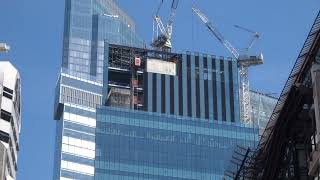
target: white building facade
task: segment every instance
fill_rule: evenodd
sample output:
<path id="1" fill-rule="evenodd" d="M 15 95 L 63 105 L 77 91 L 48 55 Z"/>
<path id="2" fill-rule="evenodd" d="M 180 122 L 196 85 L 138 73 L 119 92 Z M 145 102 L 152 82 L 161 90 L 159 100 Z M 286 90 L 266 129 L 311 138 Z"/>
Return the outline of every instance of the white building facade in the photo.
<path id="1" fill-rule="evenodd" d="M 21 96 L 21 84 L 19 72 L 17 70 L 10 62 L 0 61 L 0 116 L 0 180 L 12 180 L 16 179 L 17 165 L 18 154 L 19 148 L 19 135 L 21 127 L 21 104 L 20 100 Z"/>

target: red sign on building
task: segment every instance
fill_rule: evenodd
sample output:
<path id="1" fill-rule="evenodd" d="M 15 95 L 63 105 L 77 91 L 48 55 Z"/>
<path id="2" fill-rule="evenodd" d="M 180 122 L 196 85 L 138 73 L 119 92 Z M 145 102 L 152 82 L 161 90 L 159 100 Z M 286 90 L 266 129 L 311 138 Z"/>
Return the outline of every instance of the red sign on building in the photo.
<path id="1" fill-rule="evenodd" d="M 135 60 L 135 66 L 140 66 L 141 65 L 141 61 L 140 57 L 136 57 Z"/>

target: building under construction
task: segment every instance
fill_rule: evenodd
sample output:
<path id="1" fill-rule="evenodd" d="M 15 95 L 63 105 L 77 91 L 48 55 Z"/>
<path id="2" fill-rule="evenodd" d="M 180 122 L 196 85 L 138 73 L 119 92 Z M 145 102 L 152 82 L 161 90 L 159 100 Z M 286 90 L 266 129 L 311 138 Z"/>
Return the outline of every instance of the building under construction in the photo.
<path id="1" fill-rule="evenodd" d="M 252 150 L 252 149 L 241 148 L 235 151 L 231 165 L 232 168 L 228 169 L 225 174 L 225 179 L 255 179 L 268 180 L 273 179 L 318 180 L 320 177 L 320 168 L 319 164 L 320 160 L 319 140 L 320 126 L 320 73 L 320 13 L 319 13 L 304 44 L 282 92 L 280 96 L 277 104 L 268 123 L 257 148 Z"/>
<path id="2" fill-rule="evenodd" d="M 105 67 L 104 78 L 105 83 L 104 92 L 107 96 L 104 99 L 106 105 L 117 107 L 128 107 L 153 112 L 192 117 L 197 118 L 212 119 L 220 121 L 239 122 L 239 98 L 238 71 L 237 62 L 232 60 L 221 57 L 212 56 L 195 53 L 177 54 L 168 52 L 151 50 L 115 45 L 111 45 L 105 44 L 105 55 Z"/>
<path id="3" fill-rule="evenodd" d="M 163 180 L 174 179 L 196 180 L 209 179 L 222 179 L 226 165 L 230 160 L 234 149 L 238 144 L 252 148 L 258 143 L 258 129 L 246 126 L 240 122 L 239 103 L 238 66 L 235 60 L 195 53 L 178 54 L 165 51 L 157 51 L 110 44 L 105 43 L 103 97 L 103 106 L 99 106 L 96 110 L 97 123 L 95 133 L 96 152 L 95 159 L 95 180 L 114 179 L 159 179 Z"/>
<path id="4" fill-rule="evenodd" d="M 155 179 L 164 180 L 181 179 L 185 180 L 222 179 L 225 168 L 225 164 L 229 162 L 234 148 L 237 144 L 252 147 L 258 143 L 258 130 L 240 122 L 239 91 L 239 65 L 237 61 L 227 58 L 195 53 L 187 53 L 183 54 L 171 53 L 170 43 L 175 12 L 179 0 L 173 0 L 170 14 L 166 29 L 160 22 L 161 34 L 153 40 L 164 40 L 159 43 L 153 43 L 153 48 L 161 51 L 144 49 L 145 45 L 136 33 L 134 23 L 128 15 L 118 7 L 114 0 L 66 0 L 62 68 L 57 82 L 54 117 L 56 121 L 56 138 L 54 171 L 53 179 L 85 179 L 89 180 L 122 179 Z M 158 16 L 154 19 L 159 23 L 161 18 Z"/>

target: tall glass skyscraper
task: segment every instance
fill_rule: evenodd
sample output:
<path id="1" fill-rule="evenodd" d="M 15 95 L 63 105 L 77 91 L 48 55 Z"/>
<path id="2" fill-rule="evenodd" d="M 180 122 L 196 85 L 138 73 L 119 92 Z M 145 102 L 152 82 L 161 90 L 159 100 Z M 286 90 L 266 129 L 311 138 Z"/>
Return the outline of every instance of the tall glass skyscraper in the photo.
<path id="1" fill-rule="evenodd" d="M 144 47 L 143 41 L 136 35 L 134 22 L 111 0 L 66 0 L 62 69 L 56 87 L 56 99 L 54 107 L 54 117 L 56 121 L 56 144 L 53 180 L 72 180 L 76 179 L 93 180 L 111 179 L 115 180 L 138 179 L 185 179 L 220 179 L 236 145 L 254 146 L 258 139 L 258 130 L 241 125 L 239 118 L 238 75 L 238 67 L 235 61 L 221 57 L 187 53 L 181 54 L 148 50 Z"/>
<path id="2" fill-rule="evenodd" d="M 100 105 L 102 101 L 102 86 L 104 51 L 104 41 L 112 43 L 138 47 L 143 47 L 143 41 L 141 41 L 135 32 L 135 25 L 131 19 L 121 10 L 113 0 L 65 0 L 65 17 L 63 45 L 63 56 L 61 72 L 59 76 L 56 88 L 56 98 L 54 108 L 54 117 L 56 121 L 56 139 L 54 169 L 53 180 L 83 179 L 90 180 L 94 179 L 94 167 L 95 149 L 96 105 Z"/>

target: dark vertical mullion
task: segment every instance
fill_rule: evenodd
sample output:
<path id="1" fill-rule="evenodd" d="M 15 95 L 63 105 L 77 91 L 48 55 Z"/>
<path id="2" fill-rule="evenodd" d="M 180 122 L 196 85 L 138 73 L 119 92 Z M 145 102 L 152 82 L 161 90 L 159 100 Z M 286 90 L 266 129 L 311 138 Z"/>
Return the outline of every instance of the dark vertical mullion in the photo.
<path id="1" fill-rule="evenodd" d="M 230 108 L 231 118 L 231 122 L 235 122 L 235 118 L 234 105 L 234 83 L 233 85 L 234 81 L 233 83 L 234 79 L 233 81 L 232 61 L 229 61 L 228 63 L 229 77 L 229 81 L 230 85 L 229 83 L 230 91 Z"/>
<path id="2" fill-rule="evenodd" d="M 226 103 L 225 98 L 226 100 L 225 95 L 226 95 L 225 88 L 225 82 L 224 67 L 224 60 L 222 59 L 220 59 L 220 67 L 221 83 L 221 91 L 222 107 L 222 121 L 226 121 Z"/>
<path id="3" fill-rule="evenodd" d="M 162 113 L 166 113 L 166 97 L 165 99 L 166 95 L 166 89 L 165 76 L 163 73 L 161 76 L 161 111 Z"/>
<path id="4" fill-rule="evenodd" d="M 152 83 L 152 97 L 153 95 L 152 99 L 153 101 L 152 100 L 152 105 L 153 109 L 152 107 L 153 112 L 157 112 L 157 80 L 156 76 L 158 76 L 154 73 L 152 73 L 152 80 L 153 78 Z"/>
<path id="5" fill-rule="evenodd" d="M 192 104 L 191 89 L 191 55 L 187 55 L 187 96 L 188 94 L 187 100 L 187 104 L 188 110 L 187 115 L 191 117 L 192 115 Z"/>
<path id="6" fill-rule="evenodd" d="M 178 95 L 179 93 L 179 115 L 183 115 L 183 90 L 181 89 L 183 89 L 182 85 L 183 87 L 182 72 L 183 72 L 182 67 L 182 61 L 180 61 L 178 65 L 179 65 L 178 71 L 179 69 L 178 78 L 178 82 L 179 86 L 178 89 L 179 87 L 178 93 L 179 91 Z"/>
<path id="7" fill-rule="evenodd" d="M 70 29 L 71 23 L 71 2 L 72 1 L 69 0 L 65 1 L 65 8 L 64 23 L 63 46 L 63 59 L 62 66 L 66 68 L 69 68 L 69 51 L 70 41 L 71 27 Z"/>
<path id="8" fill-rule="evenodd" d="M 216 66 L 216 62 L 215 58 L 212 58 L 212 84 L 213 98 L 212 96 L 213 100 L 213 108 L 214 116 L 214 120 L 218 120 L 218 110 L 217 103 L 218 105 L 217 98 L 217 84 L 216 75 L 217 71 Z"/>
<path id="9" fill-rule="evenodd" d="M 209 104 L 208 89 L 208 64 L 207 59 L 208 61 L 207 57 L 204 57 L 203 62 L 204 71 L 203 71 L 206 76 L 204 76 L 204 92 L 205 108 L 205 118 L 208 119 L 209 119 Z"/>
<path id="10" fill-rule="evenodd" d="M 93 15 L 92 20 L 92 34 L 91 41 L 92 39 L 91 52 L 90 70 L 90 75 L 95 76 L 97 72 L 97 53 L 98 45 L 99 21 L 99 16 L 97 15 Z"/>
<path id="11" fill-rule="evenodd" d="M 148 111 L 148 105 L 149 107 L 148 101 L 149 95 L 150 93 L 148 87 L 148 73 L 146 72 L 144 72 L 143 77 L 144 75 L 143 80 L 143 86 L 144 90 L 145 90 L 143 94 L 144 110 L 147 111 Z"/>
<path id="12" fill-rule="evenodd" d="M 175 105 L 174 102 L 175 97 L 174 94 L 174 87 L 175 89 L 174 84 L 174 76 L 170 76 L 170 114 L 174 115 L 172 114 L 174 114 L 174 109 L 177 108 L 173 106 Z"/>

